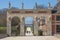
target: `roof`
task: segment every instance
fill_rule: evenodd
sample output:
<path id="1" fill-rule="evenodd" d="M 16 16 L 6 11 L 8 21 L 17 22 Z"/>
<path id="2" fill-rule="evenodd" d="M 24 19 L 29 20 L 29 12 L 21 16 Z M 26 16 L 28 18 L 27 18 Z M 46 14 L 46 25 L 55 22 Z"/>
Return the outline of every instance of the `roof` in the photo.
<path id="1" fill-rule="evenodd" d="M 53 9 L 60 9 L 60 1 L 58 2 L 57 3 L 54 7 Z"/>

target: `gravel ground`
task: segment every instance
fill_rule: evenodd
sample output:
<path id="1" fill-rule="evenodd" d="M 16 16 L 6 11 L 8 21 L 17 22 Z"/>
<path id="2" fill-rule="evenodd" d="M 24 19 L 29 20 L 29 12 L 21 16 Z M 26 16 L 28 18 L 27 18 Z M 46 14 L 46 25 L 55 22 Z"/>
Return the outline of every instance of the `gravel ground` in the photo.
<path id="1" fill-rule="evenodd" d="M 55 36 L 18 36 L 16 37 L 8 37 L 1 39 L 0 40 L 60 40 L 60 38 Z"/>

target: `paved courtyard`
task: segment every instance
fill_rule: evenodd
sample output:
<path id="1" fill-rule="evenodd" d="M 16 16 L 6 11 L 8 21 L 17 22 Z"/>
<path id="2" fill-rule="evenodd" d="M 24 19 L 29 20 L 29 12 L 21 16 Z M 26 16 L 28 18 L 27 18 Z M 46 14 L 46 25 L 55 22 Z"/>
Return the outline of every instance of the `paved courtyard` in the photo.
<path id="1" fill-rule="evenodd" d="M 1 39 L 0 40 L 60 40 L 60 38 L 55 36 L 18 36 L 16 37 L 8 37 Z"/>

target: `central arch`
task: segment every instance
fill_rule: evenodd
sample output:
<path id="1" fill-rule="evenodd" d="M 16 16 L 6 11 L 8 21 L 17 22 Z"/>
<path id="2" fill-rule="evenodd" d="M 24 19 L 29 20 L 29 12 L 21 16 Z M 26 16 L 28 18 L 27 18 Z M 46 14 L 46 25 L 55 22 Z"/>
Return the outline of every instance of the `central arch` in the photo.
<path id="1" fill-rule="evenodd" d="M 26 16 L 24 22 L 25 20 L 25 35 L 28 36 L 33 36 L 34 34 L 34 18 L 30 16 Z"/>

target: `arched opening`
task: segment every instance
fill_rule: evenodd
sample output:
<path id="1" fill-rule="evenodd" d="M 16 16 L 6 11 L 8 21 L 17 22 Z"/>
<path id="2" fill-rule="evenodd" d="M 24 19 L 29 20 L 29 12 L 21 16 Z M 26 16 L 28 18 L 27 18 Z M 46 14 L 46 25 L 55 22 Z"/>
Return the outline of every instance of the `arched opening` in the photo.
<path id="1" fill-rule="evenodd" d="M 43 16 L 39 17 L 36 18 L 38 25 L 39 30 L 38 31 L 38 36 L 43 36 L 43 27 L 45 24 L 45 17 Z"/>
<path id="2" fill-rule="evenodd" d="M 17 17 L 13 17 L 11 21 L 11 35 L 14 36 L 19 36 L 20 34 L 20 19 Z"/>
<path id="3" fill-rule="evenodd" d="M 25 35 L 28 36 L 34 35 L 34 26 L 33 21 L 34 23 L 33 18 L 33 17 L 28 16 L 26 17 L 25 18 Z"/>

